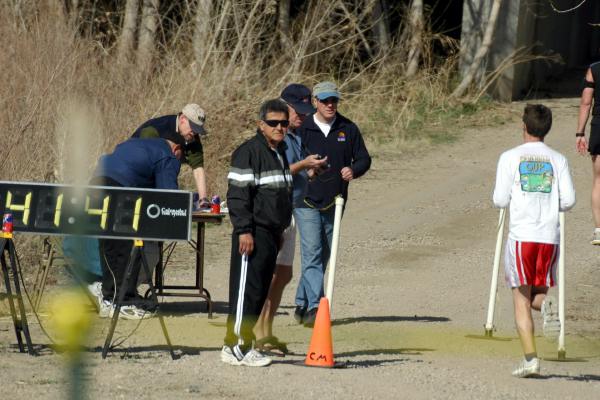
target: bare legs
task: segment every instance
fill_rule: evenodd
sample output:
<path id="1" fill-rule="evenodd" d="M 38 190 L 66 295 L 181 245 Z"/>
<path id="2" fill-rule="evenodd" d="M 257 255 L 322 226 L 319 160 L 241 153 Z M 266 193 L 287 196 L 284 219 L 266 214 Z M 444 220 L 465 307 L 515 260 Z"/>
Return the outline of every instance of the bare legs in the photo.
<path id="1" fill-rule="evenodd" d="M 524 354 L 527 356 L 534 356 L 537 354 L 534 336 L 534 325 L 531 312 L 531 308 L 539 311 L 547 293 L 548 288 L 544 287 L 533 287 L 529 285 L 525 285 L 517 288 L 512 288 L 515 313 L 515 319 L 517 331 L 520 339 Z"/>
<path id="2" fill-rule="evenodd" d="M 257 340 L 267 337 L 272 336 L 272 329 L 273 319 L 281 300 L 283 291 L 285 287 L 292 279 L 292 266 L 278 265 L 277 264 L 269 290 L 268 295 L 258 320 L 254 328 L 254 332 Z"/>

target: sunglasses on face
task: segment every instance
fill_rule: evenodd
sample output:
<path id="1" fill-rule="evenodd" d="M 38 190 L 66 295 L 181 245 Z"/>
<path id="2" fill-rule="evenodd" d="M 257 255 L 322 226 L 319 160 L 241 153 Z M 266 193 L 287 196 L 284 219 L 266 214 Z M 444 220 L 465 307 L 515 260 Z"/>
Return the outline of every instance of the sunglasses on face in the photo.
<path id="1" fill-rule="evenodd" d="M 289 124 L 289 121 L 287 120 L 263 120 L 267 125 L 273 128 L 277 127 L 279 125 L 284 128 L 287 128 Z"/>
<path id="2" fill-rule="evenodd" d="M 318 99 L 318 101 L 324 104 L 337 104 L 339 100 L 338 98 L 334 97 L 327 97 L 329 98 L 322 99 Z"/>

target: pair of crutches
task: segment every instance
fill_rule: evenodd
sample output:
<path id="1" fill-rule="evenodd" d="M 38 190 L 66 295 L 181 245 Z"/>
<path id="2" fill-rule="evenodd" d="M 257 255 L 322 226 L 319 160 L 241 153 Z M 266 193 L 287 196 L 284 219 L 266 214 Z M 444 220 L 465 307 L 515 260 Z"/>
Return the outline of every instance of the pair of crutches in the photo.
<path id="1" fill-rule="evenodd" d="M 566 356 L 565 343 L 565 247 L 565 216 L 564 212 L 559 212 L 560 234 L 559 256 L 558 273 L 558 301 L 559 305 L 558 309 L 560 324 L 560 331 L 558 341 L 558 360 L 565 360 Z M 500 260 L 502 252 L 502 247 L 504 235 L 504 228 L 506 213 L 506 208 L 500 209 L 496 243 L 493 264 L 493 268 L 489 300 L 487 317 L 485 325 L 485 337 L 492 337 L 494 328 L 493 322 L 494 322 L 495 303 L 497 295 L 498 279 Z"/>

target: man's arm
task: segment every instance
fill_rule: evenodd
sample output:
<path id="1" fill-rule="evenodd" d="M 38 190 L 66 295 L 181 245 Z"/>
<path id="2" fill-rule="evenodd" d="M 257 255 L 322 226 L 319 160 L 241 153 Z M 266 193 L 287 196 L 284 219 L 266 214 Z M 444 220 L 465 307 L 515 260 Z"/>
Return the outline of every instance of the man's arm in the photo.
<path id="1" fill-rule="evenodd" d="M 371 163 L 371 159 L 361 134 L 357 126 L 356 128 L 356 139 L 353 143 L 353 150 L 352 155 L 353 159 L 351 168 L 345 167 L 347 168 L 342 169 L 342 178 L 347 181 L 358 178 L 363 175 L 369 170 Z"/>
<path id="2" fill-rule="evenodd" d="M 510 203 L 512 183 L 513 183 L 513 175 L 514 171 L 511 173 L 506 155 L 502 154 L 498 162 L 496 178 L 496 182 L 493 195 L 493 200 L 495 207 L 502 208 L 508 207 Z"/>
<path id="3" fill-rule="evenodd" d="M 594 88 L 584 86 L 580 102 L 578 122 L 576 133 L 584 133 L 586 124 L 589 117 L 590 112 L 593 100 Z M 585 136 L 576 137 L 576 148 L 579 153 L 583 154 L 587 154 L 587 141 Z M 585 81 L 593 83 L 594 81 L 592 73 L 589 67 L 585 77 Z"/>
<path id="4" fill-rule="evenodd" d="M 206 184 L 206 178 L 205 171 L 203 167 L 203 147 L 198 136 L 195 141 L 191 143 L 186 147 L 185 156 L 185 161 L 189 164 L 192 169 L 197 191 L 200 199 L 200 204 L 204 202 L 205 207 L 208 202 Z"/>
<path id="5" fill-rule="evenodd" d="M 568 211 L 575 205 L 576 201 L 575 189 L 574 188 L 567 160 L 564 158 L 564 163 L 561 167 L 559 173 L 558 179 L 559 201 L 559 207 L 560 211 Z"/>
<path id="6" fill-rule="evenodd" d="M 304 159 L 294 163 L 290 165 L 290 171 L 292 175 L 296 175 L 298 173 L 303 170 L 316 169 L 320 168 L 325 165 L 327 161 L 327 157 L 320 158 L 319 160 L 318 156 L 313 154 L 314 155 L 309 155 Z"/>
<path id="7" fill-rule="evenodd" d="M 251 254 L 253 250 L 253 240 L 252 233 L 254 225 L 253 214 L 253 208 L 254 192 L 256 186 L 254 172 L 251 161 L 251 154 L 244 145 L 235 151 L 232 156 L 231 167 L 228 176 L 228 180 L 227 203 L 231 222 L 234 228 L 234 234 L 239 234 L 239 250 L 240 254 Z"/>
<path id="8" fill-rule="evenodd" d="M 193 174 L 200 200 L 201 199 L 207 199 L 207 195 L 206 182 L 205 172 L 203 167 L 200 167 L 193 169 Z"/>

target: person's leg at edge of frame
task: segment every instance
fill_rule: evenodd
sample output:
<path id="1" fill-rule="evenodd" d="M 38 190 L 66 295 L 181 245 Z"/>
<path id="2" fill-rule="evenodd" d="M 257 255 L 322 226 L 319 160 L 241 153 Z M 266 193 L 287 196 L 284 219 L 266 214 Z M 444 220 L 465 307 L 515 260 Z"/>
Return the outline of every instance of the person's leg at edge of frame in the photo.
<path id="1" fill-rule="evenodd" d="M 532 287 L 529 285 L 523 285 L 518 287 L 512 288 L 516 327 L 520 340 L 524 355 L 524 359 L 513 372 L 512 375 L 516 377 L 526 377 L 539 374 L 540 370 L 534 336 L 534 325 L 531 313 L 531 305 Z"/>
<path id="2" fill-rule="evenodd" d="M 591 203 L 592 213 L 595 225 L 595 229 L 593 235 L 591 243 L 595 245 L 600 245 L 600 157 L 597 155 L 593 155 L 591 156 L 593 171 L 593 183 L 591 197 Z"/>

